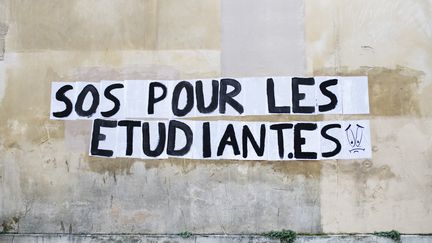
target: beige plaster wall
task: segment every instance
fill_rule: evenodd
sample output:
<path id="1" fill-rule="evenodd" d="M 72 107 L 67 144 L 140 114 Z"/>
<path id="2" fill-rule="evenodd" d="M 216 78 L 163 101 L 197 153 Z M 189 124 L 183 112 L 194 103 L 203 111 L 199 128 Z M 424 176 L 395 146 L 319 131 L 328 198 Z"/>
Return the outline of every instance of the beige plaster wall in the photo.
<path id="1" fill-rule="evenodd" d="M 342 1 L 306 1 L 307 68 L 309 74 L 368 75 L 369 83 L 373 152 L 373 159 L 369 161 L 337 161 L 322 163 L 321 180 L 321 218 L 324 232 L 369 232 L 393 228 L 408 233 L 424 233 L 431 232 L 432 220 L 431 214 L 432 168 L 432 108 L 430 98 L 432 94 L 432 26 L 430 20 L 432 9 L 432 1 Z"/>
<path id="2" fill-rule="evenodd" d="M 432 1 L 376 0 L 372 1 L 350 0 L 317 1 L 285 0 L 246 1 L 230 0 L 128 0 L 124 1 L 80 0 L 0 0 L 0 230 L 12 232 L 131 233 L 177 233 L 183 231 L 202 233 L 252 233 L 285 228 L 303 232 L 368 232 L 394 229 L 407 233 L 432 233 L 432 110 L 430 101 L 432 66 Z M 144 160 L 91 158 L 87 156 L 90 123 L 79 121 L 49 121 L 50 82 L 56 80 L 66 81 L 112 79 L 191 79 L 224 75 L 243 76 L 279 75 L 368 75 L 371 113 L 365 116 L 337 116 L 297 117 L 283 116 L 228 118 L 238 120 L 263 120 L 268 121 L 322 119 L 371 119 L 373 160 L 361 160 L 272 162 L 266 161 L 199 161 L 176 159 L 149 161 Z"/>

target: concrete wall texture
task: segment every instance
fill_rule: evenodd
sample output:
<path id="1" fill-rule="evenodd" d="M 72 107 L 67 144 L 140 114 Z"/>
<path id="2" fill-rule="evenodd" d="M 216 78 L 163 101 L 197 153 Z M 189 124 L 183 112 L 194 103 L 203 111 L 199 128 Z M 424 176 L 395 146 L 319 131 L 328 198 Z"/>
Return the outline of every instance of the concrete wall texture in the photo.
<path id="1" fill-rule="evenodd" d="M 70 0 L 0 0 L 0 230 L 14 233 L 132 233 L 174 234 L 185 231 L 197 233 L 245 234 L 284 229 L 307 233 L 360 233 L 395 229 L 404 233 L 432 233 L 432 0 L 330 0 L 326 1 L 302 0 Z M 372 132 L 373 160 L 296 161 L 284 162 L 258 161 L 205 161 L 177 159 L 160 160 L 104 159 L 87 156 L 91 122 L 85 121 L 49 121 L 50 83 L 55 81 L 146 79 L 190 79 L 224 76 L 245 77 L 270 75 L 365 75 L 369 76 L 370 115 L 345 116 L 331 115 L 319 116 L 319 120 L 336 119 L 370 119 Z M 230 117 L 222 119 L 265 121 L 308 120 L 318 118 L 283 116 L 261 117 Z"/>
<path id="2" fill-rule="evenodd" d="M 239 235 L 209 235 L 201 236 L 201 235 L 185 238 L 176 236 L 160 235 L 147 236 L 139 235 L 82 235 L 42 234 L 10 234 L 0 237 L 0 243 L 12 242 L 15 243 L 52 243 L 71 242 L 84 243 L 107 242 L 123 242 L 146 243 L 233 243 L 281 243 L 281 241 L 277 239 L 269 239 L 264 237 Z M 334 235 L 332 236 L 301 236 L 296 238 L 295 243 L 396 243 L 392 239 L 366 235 Z M 400 238 L 405 243 L 431 243 L 430 236 L 409 235 L 405 235 Z"/>

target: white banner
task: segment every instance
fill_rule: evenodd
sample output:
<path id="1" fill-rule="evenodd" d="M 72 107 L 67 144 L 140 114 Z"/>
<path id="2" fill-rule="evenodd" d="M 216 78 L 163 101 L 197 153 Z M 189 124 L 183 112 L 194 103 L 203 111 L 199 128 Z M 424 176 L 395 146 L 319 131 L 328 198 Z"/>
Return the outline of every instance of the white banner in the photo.
<path id="1" fill-rule="evenodd" d="M 210 116 L 230 116 L 288 114 L 308 115 L 319 114 L 369 114 L 368 87 L 368 80 L 366 76 L 360 77 L 323 77 L 305 78 L 289 77 L 235 78 L 206 79 L 189 81 L 177 80 L 136 80 L 89 82 L 53 82 L 51 98 L 51 119 L 61 119 L 65 120 L 106 118 L 115 119 L 144 119 L 148 118 L 167 119 Z"/>
<path id="2" fill-rule="evenodd" d="M 176 157 L 194 159 L 223 159 L 246 160 L 307 160 L 371 158 L 371 145 L 369 120 L 310 122 L 279 122 L 275 123 L 265 122 L 215 121 L 199 121 L 177 120 L 164 121 L 110 120 L 96 119 L 93 123 L 92 135 L 89 155 L 115 158 L 116 157 L 127 157 L 147 159 L 158 159 L 170 157 Z"/>

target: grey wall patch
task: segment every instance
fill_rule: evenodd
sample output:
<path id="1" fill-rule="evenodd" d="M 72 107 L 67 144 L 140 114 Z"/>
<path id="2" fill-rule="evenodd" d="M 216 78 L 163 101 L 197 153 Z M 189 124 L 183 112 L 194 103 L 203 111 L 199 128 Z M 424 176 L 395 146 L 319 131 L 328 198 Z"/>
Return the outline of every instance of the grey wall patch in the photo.
<path id="1" fill-rule="evenodd" d="M 306 71 L 306 64 L 304 30 L 304 4 L 302 0 L 222 0 L 221 17 L 221 75 L 238 77 L 263 76 L 269 75 L 280 76 L 304 76 Z M 251 194 L 244 191 L 232 191 L 233 198 L 240 198 L 242 202 L 250 202 L 243 207 L 238 207 L 232 211 L 231 218 L 242 220 L 231 222 L 236 226 L 228 229 L 234 232 L 260 232 L 268 229 L 287 228 L 302 232 L 321 232 L 320 199 L 320 170 L 319 166 L 315 167 L 314 175 L 306 175 L 305 179 L 299 179 L 303 176 L 295 176 L 292 170 L 297 167 L 287 164 L 280 164 L 281 170 L 288 172 L 289 184 L 283 181 L 273 180 L 280 177 L 260 172 L 256 175 L 250 174 L 249 178 L 256 176 L 262 180 L 254 185 L 257 195 L 254 199 L 259 202 L 255 206 L 250 199 Z M 260 222 L 247 229 L 249 223 L 241 227 L 239 222 Z M 259 171 L 248 166 L 244 167 L 252 172 Z M 300 161 L 295 166 L 303 166 Z M 262 194 L 269 196 L 260 198 Z M 242 211 L 246 215 L 239 215 Z M 250 216 L 250 212 L 256 216 Z M 309 171 L 310 167 L 304 171 Z M 290 218 L 296 220 L 286 220 Z"/>
<path id="2" fill-rule="evenodd" d="M 305 47 L 304 32 L 304 5 L 302 0 L 239 0 L 235 1 L 227 0 L 222 0 L 221 24 L 222 32 L 221 64 L 223 76 L 255 76 L 268 75 L 281 76 L 285 75 L 298 76 L 304 76 L 306 69 Z"/>

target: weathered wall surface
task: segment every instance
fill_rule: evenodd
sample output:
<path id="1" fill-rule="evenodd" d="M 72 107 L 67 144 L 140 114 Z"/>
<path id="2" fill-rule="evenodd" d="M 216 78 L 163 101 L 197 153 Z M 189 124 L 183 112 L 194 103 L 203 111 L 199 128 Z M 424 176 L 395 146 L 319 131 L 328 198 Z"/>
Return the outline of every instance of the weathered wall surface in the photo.
<path id="1" fill-rule="evenodd" d="M 432 65 L 432 3 L 428 1 L 376 0 L 372 1 L 230 0 L 132 0 L 128 1 L 68 0 L 46 1 L 0 0 L 0 230 L 24 233 L 177 233 L 183 231 L 199 233 L 252 233 L 287 228 L 301 232 L 368 232 L 394 229 L 407 233 L 432 233 L 432 108 L 430 104 Z M 150 161 L 126 159 L 104 159 L 87 157 L 90 122 L 49 121 L 50 82 L 56 80 L 67 81 L 113 79 L 189 79 L 223 76 L 309 75 L 335 75 L 368 75 L 371 112 L 368 116 L 337 116 L 341 119 L 362 118 L 371 119 L 373 160 L 303 161 L 284 162 L 252 161 L 199 161 L 176 159 Z M 228 118 L 233 119 L 277 121 L 300 119 L 287 116 Z M 332 119 L 336 116 L 322 116 L 318 119 Z M 299 117 L 304 120 L 317 118 Z"/>
<path id="2" fill-rule="evenodd" d="M 423 233 L 432 231 L 431 203 L 432 177 L 432 110 L 430 98 L 432 93 L 432 26 L 428 20 L 432 13 L 432 3 L 428 1 L 389 1 L 306 1 L 307 42 L 308 72 L 315 74 L 368 75 L 373 149 L 373 159 L 369 161 L 337 161 L 322 163 L 320 196 L 321 208 L 321 223 L 325 232 L 369 232 L 394 228 L 404 232 Z"/>
<path id="3" fill-rule="evenodd" d="M 201 235 L 184 238 L 179 236 L 167 235 L 86 235 L 54 234 L 50 235 L 44 234 L 8 234 L 0 236 L 0 242 L 8 243 L 12 242 L 19 243 L 40 243 L 38 242 L 51 243 L 76 242 L 83 243 L 114 242 L 158 243 L 164 243 L 168 242 L 183 243 L 202 243 L 206 242 L 225 243 L 280 243 L 280 239 L 271 239 L 259 236 L 243 235 Z M 368 235 L 359 235 L 337 235 L 315 236 L 300 236 L 296 238 L 295 243 L 381 243 L 394 243 L 393 239 Z M 407 235 L 400 238 L 405 243 L 430 243 L 431 236 L 421 236 Z"/>

